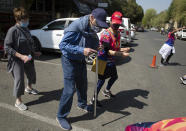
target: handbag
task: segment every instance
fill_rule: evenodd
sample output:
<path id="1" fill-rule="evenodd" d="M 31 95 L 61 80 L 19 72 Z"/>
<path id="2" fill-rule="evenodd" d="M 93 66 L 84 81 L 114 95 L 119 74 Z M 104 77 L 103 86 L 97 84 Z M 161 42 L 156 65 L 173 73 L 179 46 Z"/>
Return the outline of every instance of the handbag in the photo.
<path id="1" fill-rule="evenodd" d="M 106 69 L 107 61 L 106 61 L 99 59 L 98 60 L 98 74 L 100 75 L 104 75 L 105 69 Z M 91 70 L 91 71 L 96 72 L 96 61 L 97 63 L 96 57 L 93 62 L 93 64 Z"/>

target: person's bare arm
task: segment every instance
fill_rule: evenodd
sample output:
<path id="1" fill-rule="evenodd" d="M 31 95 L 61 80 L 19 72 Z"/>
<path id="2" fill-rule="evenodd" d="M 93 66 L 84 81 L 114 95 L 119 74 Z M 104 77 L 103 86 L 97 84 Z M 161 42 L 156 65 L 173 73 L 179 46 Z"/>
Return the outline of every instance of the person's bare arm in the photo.
<path id="1" fill-rule="evenodd" d="M 23 55 L 17 52 L 16 51 L 15 56 L 23 61 L 24 61 L 24 63 L 28 62 L 30 59 L 27 55 Z"/>
<path id="2" fill-rule="evenodd" d="M 125 47 L 127 48 L 120 48 L 120 51 L 123 52 L 128 52 L 130 49 L 130 47 Z"/>
<path id="3" fill-rule="evenodd" d="M 109 55 L 114 56 L 118 56 L 125 57 L 129 56 L 129 53 L 118 51 L 109 50 L 109 52 L 108 50 Z"/>
<path id="4" fill-rule="evenodd" d="M 181 29 L 186 29 L 185 25 L 184 27 L 176 29 L 171 32 L 171 34 L 176 33 L 178 31 L 183 30 Z"/>

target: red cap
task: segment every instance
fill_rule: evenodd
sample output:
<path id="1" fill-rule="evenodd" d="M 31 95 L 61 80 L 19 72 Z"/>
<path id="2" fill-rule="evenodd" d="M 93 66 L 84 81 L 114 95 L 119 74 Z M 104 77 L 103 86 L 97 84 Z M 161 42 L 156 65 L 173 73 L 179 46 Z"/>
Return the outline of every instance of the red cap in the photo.
<path id="1" fill-rule="evenodd" d="M 121 26 L 122 22 L 122 16 L 123 16 L 121 12 L 120 12 L 117 11 L 113 13 L 111 17 L 112 23 L 115 24 L 120 24 Z"/>

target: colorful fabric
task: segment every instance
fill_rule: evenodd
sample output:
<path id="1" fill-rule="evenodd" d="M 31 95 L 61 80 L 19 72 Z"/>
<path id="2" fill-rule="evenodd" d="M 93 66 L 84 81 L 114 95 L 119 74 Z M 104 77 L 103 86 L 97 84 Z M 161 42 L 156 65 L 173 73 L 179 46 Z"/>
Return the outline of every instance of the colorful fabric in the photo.
<path id="1" fill-rule="evenodd" d="M 151 122 L 139 123 L 127 126 L 125 129 L 125 131 L 186 131 L 186 117 L 178 117 L 180 118 L 176 118 L 164 120 L 156 122 Z"/>
<path id="2" fill-rule="evenodd" d="M 113 57 L 108 55 L 108 52 L 109 50 L 118 51 L 120 50 L 120 34 L 119 30 L 117 33 L 118 33 L 115 37 L 114 35 L 111 31 L 110 28 L 105 30 L 104 30 L 102 34 L 101 33 L 100 41 L 100 45 L 104 47 L 104 49 L 100 51 L 99 50 L 98 57 L 99 59 L 106 60 L 110 62 L 110 61 L 114 62 L 114 58 Z"/>
<path id="3" fill-rule="evenodd" d="M 101 46 L 103 43 L 104 42 L 111 44 L 108 46 L 110 46 L 110 50 L 117 51 L 119 51 L 120 47 L 120 32 L 118 31 L 116 36 L 115 37 L 113 33 L 110 29 L 106 29 L 101 35 L 100 42 Z"/>
<path id="4" fill-rule="evenodd" d="M 166 44 L 163 44 L 159 51 L 160 54 L 162 55 L 163 59 L 167 59 L 167 58 L 171 53 L 175 53 L 175 50 L 174 46 L 169 46 L 169 45 L 165 43 Z"/>
<path id="5" fill-rule="evenodd" d="M 173 33 L 169 32 L 168 35 L 168 39 L 165 43 L 169 45 L 169 46 L 173 46 L 174 45 L 175 37 Z"/>

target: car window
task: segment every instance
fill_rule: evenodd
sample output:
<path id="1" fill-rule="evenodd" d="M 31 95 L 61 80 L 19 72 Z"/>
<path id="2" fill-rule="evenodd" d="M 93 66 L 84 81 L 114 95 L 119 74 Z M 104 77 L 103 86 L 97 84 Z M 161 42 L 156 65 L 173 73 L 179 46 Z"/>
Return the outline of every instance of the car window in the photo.
<path id="1" fill-rule="evenodd" d="M 48 30 L 64 30 L 65 26 L 65 22 L 67 21 L 56 21 L 48 25 Z"/>
<path id="2" fill-rule="evenodd" d="M 183 32 L 186 32 L 185 28 L 184 30 L 183 28 Z"/>
<path id="3" fill-rule="evenodd" d="M 69 25 L 74 21 L 70 20 L 68 24 Z"/>

